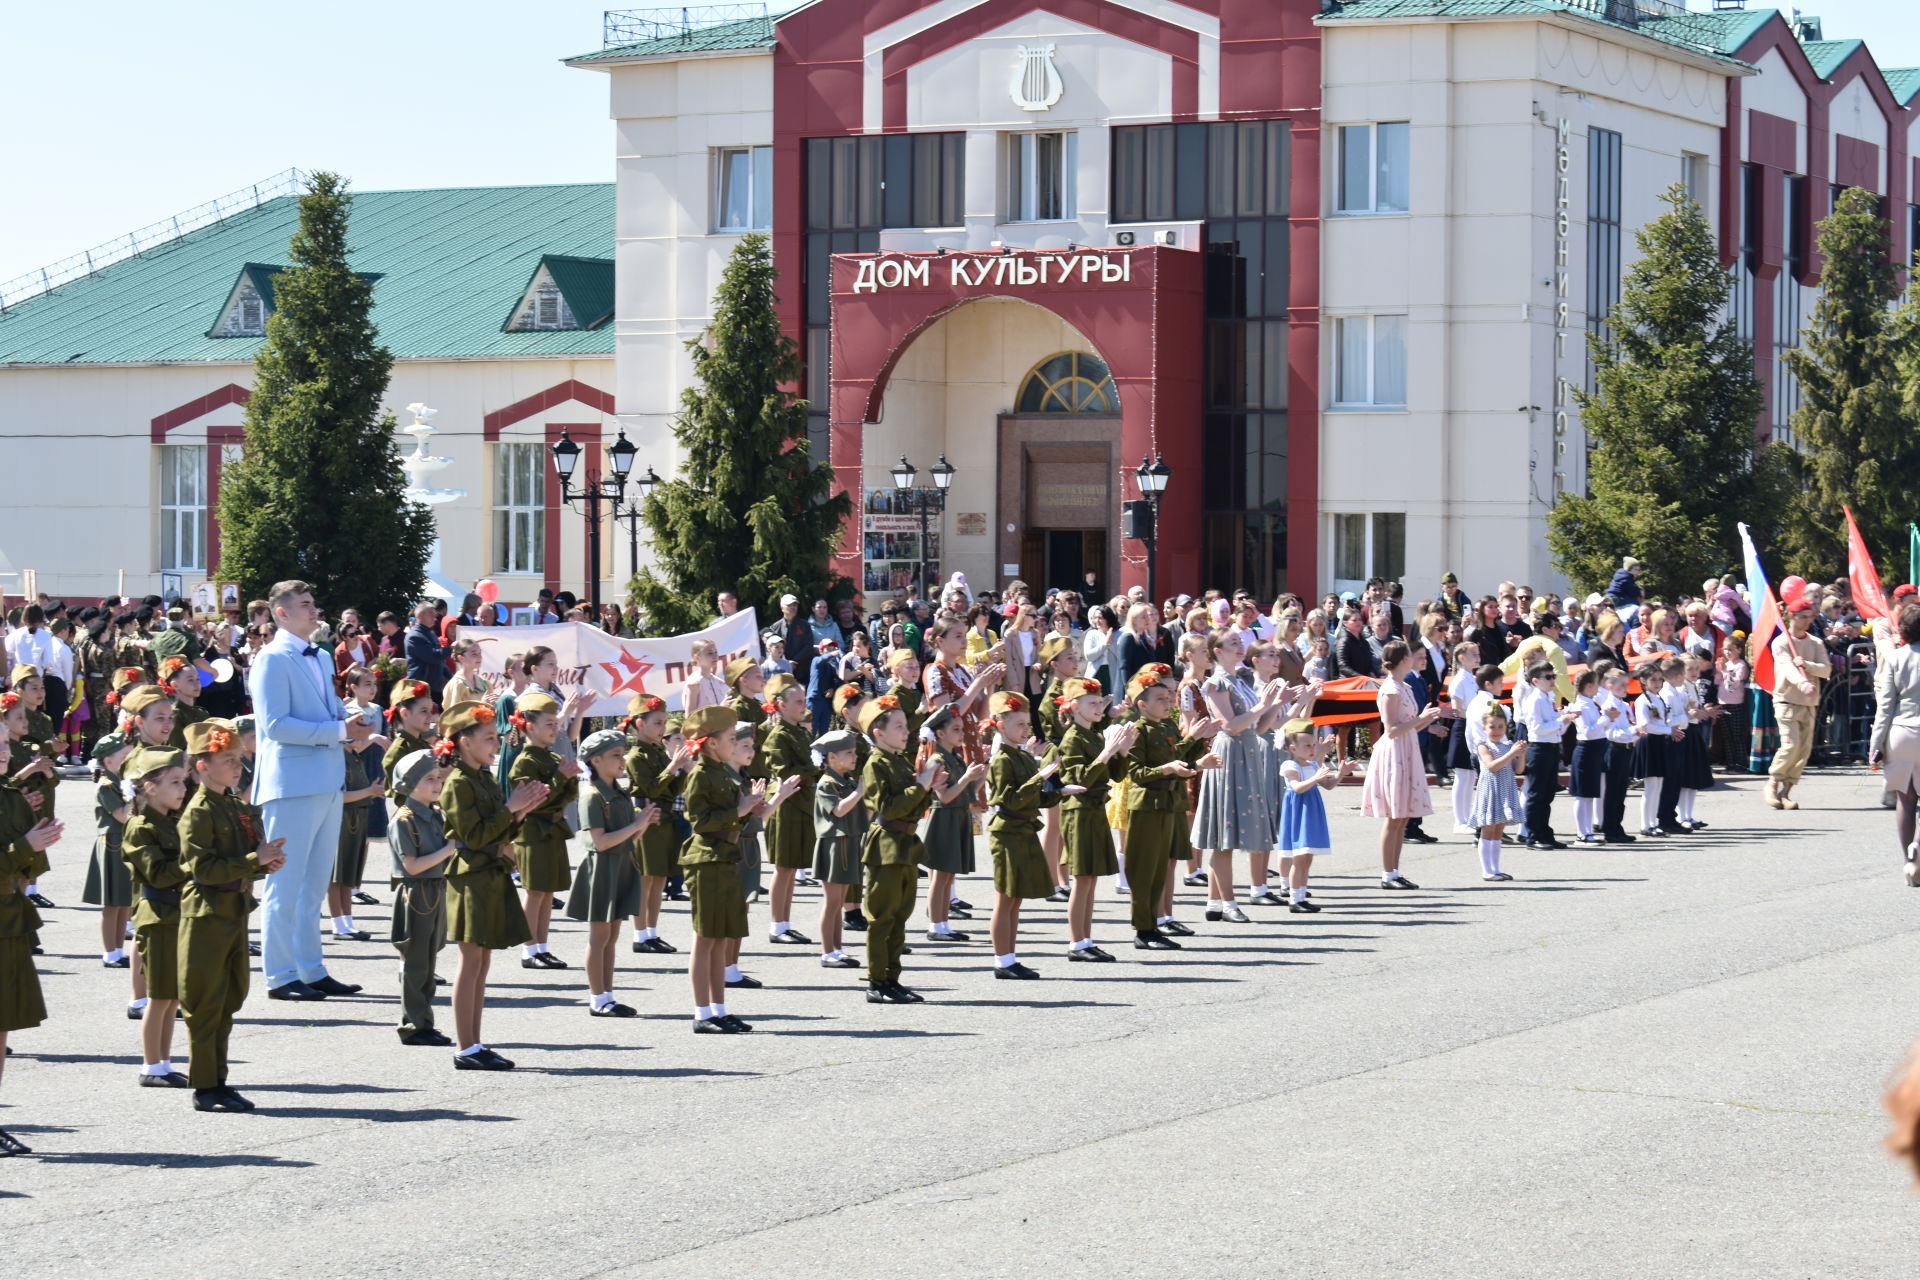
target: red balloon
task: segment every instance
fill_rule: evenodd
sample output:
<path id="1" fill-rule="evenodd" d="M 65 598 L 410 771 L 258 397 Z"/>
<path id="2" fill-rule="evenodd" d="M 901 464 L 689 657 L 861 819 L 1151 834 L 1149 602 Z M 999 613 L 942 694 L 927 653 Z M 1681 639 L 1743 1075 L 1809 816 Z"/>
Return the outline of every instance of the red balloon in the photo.
<path id="1" fill-rule="evenodd" d="M 498 599 L 499 589 L 496 583 L 490 579 L 482 579 L 476 585 L 475 592 L 484 602 L 496 603 Z"/>
<path id="2" fill-rule="evenodd" d="M 1782 600 L 1803 593 L 1806 586 L 1806 581 L 1803 577 L 1796 575 L 1790 575 L 1782 580 L 1780 594 Z"/>

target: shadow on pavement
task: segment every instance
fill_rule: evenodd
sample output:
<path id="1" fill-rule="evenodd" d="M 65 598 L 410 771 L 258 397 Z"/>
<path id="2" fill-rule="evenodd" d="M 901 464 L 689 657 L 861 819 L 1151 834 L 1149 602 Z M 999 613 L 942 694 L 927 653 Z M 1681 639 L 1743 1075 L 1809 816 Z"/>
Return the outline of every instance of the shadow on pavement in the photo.
<path id="1" fill-rule="evenodd" d="M 443 1121 L 510 1122 L 519 1118 L 510 1116 L 482 1114 L 446 1108 L 415 1108 L 393 1109 L 272 1105 L 261 1107 L 255 1114 L 265 1117 L 282 1118 L 362 1120 L 389 1123 L 411 1123 Z"/>
<path id="2" fill-rule="evenodd" d="M 135 1167 L 198 1169 L 222 1167 L 255 1167 L 281 1169 L 314 1167 L 316 1162 L 272 1156 L 241 1153 L 203 1156 L 155 1152 L 85 1152 L 35 1151 L 35 1157 L 48 1163 L 113 1165 Z"/>

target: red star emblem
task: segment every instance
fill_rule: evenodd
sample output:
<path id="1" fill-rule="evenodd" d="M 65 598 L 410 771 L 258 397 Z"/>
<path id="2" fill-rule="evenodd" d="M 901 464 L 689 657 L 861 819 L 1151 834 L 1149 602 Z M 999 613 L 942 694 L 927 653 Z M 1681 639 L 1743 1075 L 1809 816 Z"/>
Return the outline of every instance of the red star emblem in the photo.
<path id="1" fill-rule="evenodd" d="M 637 694 L 646 692 L 644 677 L 655 665 L 623 651 L 617 663 L 598 663 L 608 674 L 614 683 L 609 696 L 617 696 L 625 694 Z"/>

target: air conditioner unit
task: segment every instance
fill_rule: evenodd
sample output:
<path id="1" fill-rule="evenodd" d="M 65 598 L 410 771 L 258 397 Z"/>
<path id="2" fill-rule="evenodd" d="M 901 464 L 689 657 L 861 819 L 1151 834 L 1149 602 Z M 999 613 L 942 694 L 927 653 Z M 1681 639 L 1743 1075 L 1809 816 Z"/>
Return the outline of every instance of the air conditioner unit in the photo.
<path id="1" fill-rule="evenodd" d="M 1202 223 L 1194 222 L 1132 224 L 1108 229 L 1112 244 L 1121 247 L 1165 246 L 1199 252 L 1204 242 Z"/>

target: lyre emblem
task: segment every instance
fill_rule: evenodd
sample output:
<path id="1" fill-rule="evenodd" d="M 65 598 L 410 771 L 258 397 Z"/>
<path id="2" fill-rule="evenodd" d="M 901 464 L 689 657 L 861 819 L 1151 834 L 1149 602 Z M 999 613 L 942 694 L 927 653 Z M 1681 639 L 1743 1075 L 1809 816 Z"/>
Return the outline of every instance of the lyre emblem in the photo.
<path id="1" fill-rule="evenodd" d="M 1048 110 L 1060 100 L 1064 90 L 1063 82 L 1054 63 L 1055 45 L 1048 44 L 1043 46 L 1018 46 L 1016 67 L 1010 89 L 1012 101 L 1023 110 L 1034 112 Z"/>

